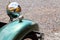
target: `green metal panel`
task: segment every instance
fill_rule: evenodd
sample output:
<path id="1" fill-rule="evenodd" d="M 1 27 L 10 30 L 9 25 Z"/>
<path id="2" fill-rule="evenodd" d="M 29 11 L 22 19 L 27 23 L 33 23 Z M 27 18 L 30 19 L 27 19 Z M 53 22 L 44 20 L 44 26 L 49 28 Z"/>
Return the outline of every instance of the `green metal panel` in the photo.
<path id="1" fill-rule="evenodd" d="M 13 39 L 17 34 L 22 32 L 23 33 L 24 33 L 30 30 L 32 28 L 28 26 L 33 24 L 35 23 L 29 20 L 22 20 L 22 22 L 19 22 L 19 20 L 16 20 L 12 22 L 6 25 L 0 29 L 0 40 L 13 40 Z M 23 35 L 22 33 L 21 38 Z M 27 30 L 26 31 L 26 29 L 27 29 Z"/>

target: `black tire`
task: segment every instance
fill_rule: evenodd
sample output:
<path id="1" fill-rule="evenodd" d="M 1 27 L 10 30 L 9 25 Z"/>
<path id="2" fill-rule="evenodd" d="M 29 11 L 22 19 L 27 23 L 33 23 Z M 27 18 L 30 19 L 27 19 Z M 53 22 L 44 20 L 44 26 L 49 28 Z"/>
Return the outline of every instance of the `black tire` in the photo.
<path id="1" fill-rule="evenodd" d="M 38 38 L 36 34 L 37 33 L 34 33 L 33 31 L 29 33 L 21 40 L 23 40 L 28 38 L 34 40 L 38 40 Z"/>

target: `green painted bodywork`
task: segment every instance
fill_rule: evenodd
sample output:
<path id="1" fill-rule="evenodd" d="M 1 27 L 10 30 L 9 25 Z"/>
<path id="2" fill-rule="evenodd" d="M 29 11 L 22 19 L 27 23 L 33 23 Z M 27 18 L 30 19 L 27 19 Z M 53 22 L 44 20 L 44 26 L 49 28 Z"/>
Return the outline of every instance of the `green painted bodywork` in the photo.
<path id="1" fill-rule="evenodd" d="M 35 28 L 30 25 L 36 24 L 35 23 L 29 20 L 23 19 L 22 22 L 19 22 L 19 20 L 14 20 L 16 21 L 11 22 L 8 24 L 7 24 L 1 28 L 0 29 L 0 40 L 12 40 L 16 39 L 19 34 L 20 36 L 20 40 L 29 32 L 33 30 L 31 29 Z"/>

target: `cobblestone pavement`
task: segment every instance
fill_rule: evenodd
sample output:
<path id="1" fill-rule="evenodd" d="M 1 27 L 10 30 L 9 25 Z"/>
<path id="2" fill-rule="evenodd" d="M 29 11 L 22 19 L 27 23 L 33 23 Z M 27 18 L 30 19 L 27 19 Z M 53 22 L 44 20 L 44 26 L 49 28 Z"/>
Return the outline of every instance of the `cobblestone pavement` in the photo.
<path id="1" fill-rule="evenodd" d="M 22 16 L 23 14 L 26 19 L 34 20 L 33 21 L 38 23 L 39 24 L 39 28 L 40 32 L 43 32 L 44 34 L 44 40 L 60 40 L 60 0 L 5 0 L 1 0 L 0 3 L 0 21 L 4 22 L 8 22 L 9 20 L 9 18 L 6 14 L 6 6 L 8 3 L 10 1 L 10 2 L 15 1 L 19 2 L 21 6 L 22 10 L 21 14 L 22 12 Z"/>

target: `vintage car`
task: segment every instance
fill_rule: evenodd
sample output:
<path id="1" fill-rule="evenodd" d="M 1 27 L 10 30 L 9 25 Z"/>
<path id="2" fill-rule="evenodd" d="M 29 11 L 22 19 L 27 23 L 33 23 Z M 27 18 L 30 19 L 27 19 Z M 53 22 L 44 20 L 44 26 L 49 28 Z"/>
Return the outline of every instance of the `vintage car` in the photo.
<path id="1" fill-rule="evenodd" d="M 10 18 L 10 22 L 8 23 L 0 22 L 0 40 L 38 40 L 38 38 L 41 38 L 39 39 L 43 40 L 43 36 L 42 38 L 43 33 L 39 33 L 39 32 L 38 24 L 32 21 L 33 20 L 23 19 L 23 15 L 22 17 L 19 13 L 21 12 L 21 8 L 17 2 L 13 2 L 11 3 L 7 6 L 7 11 L 6 9 L 7 13 L 7 14 Z M 13 17 L 14 18 L 20 17 L 19 16 L 21 17 L 13 21 Z M 38 34 L 41 36 L 39 37 L 38 37 L 37 33 Z"/>
<path id="2" fill-rule="evenodd" d="M 27 40 L 31 39 L 34 40 L 38 40 L 38 38 L 40 38 L 42 40 L 43 38 L 42 37 L 43 33 L 36 32 L 38 31 L 38 24 L 30 20 L 24 19 L 23 18 L 21 22 L 18 18 L 18 20 L 13 21 L 9 23 L 6 23 L 0 22 L 0 40 L 22 40 L 29 39 Z M 40 37 L 37 36 L 38 33 L 40 36 Z M 40 35 L 40 34 L 41 34 L 42 35 Z"/>

